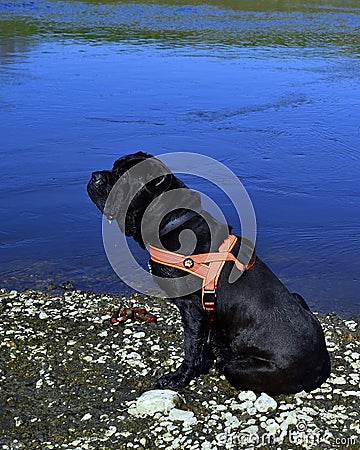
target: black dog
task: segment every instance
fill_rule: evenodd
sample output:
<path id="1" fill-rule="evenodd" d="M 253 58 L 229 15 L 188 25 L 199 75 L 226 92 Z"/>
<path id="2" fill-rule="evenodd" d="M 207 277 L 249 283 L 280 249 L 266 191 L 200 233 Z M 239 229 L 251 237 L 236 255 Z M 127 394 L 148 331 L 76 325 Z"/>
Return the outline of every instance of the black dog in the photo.
<path id="1" fill-rule="evenodd" d="M 160 284 L 162 279 L 175 278 L 170 289 L 168 285 L 161 286 L 179 308 L 184 328 L 185 359 L 175 372 L 166 374 L 158 380 L 158 388 L 175 388 L 187 385 L 194 377 L 207 372 L 215 359 L 218 368 L 235 388 L 274 395 L 310 391 L 320 386 L 330 376 L 330 362 L 321 325 L 300 295 L 291 294 L 261 259 L 257 258 L 254 266 L 232 283 L 228 281 L 234 263 L 226 262 L 219 279 L 217 290 L 216 315 L 209 332 L 207 313 L 203 310 L 201 302 L 201 280 L 178 269 L 150 261 L 152 273 Z M 195 248 L 188 248 L 191 254 L 214 252 L 228 235 L 231 228 L 217 221 L 202 209 L 199 195 L 188 188 L 158 160 L 150 155 L 139 152 L 117 159 L 112 169 L 93 173 L 87 187 L 90 198 L 109 219 L 116 219 L 121 230 L 128 236 L 132 236 L 143 248 L 148 244 L 162 247 L 170 252 L 178 252 L 181 246 L 181 253 L 186 255 L 187 246 L 180 234 L 185 230 L 191 230 L 196 236 Z M 175 204 L 171 212 L 164 208 L 161 195 L 181 188 L 181 204 L 177 209 Z M 135 170 L 138 164 L 146 160 L 149 164 L 146 172 Z M 193 284 L 190 294 L 183 295 L 184 283 Z M 240 237 L 233 252 L 237 255 L 241 241 Z M 147 207 L 145 224 L 141 224 Z M 117 187 L 112 191 L 116 182 Z"/>

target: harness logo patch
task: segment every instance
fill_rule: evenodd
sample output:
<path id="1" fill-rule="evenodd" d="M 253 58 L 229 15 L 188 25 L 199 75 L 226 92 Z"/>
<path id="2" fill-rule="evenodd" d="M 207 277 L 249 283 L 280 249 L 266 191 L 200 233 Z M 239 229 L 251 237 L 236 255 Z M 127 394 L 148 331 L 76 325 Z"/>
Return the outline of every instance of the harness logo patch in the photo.
<path id="1" fill-rule="evenodd" d="M 194 261 L 190 258 L 186 258 L 183 262 L 183 264 L 185 268 L 189 268 L 189 269 L 193 267 L 194 265 Z"/>

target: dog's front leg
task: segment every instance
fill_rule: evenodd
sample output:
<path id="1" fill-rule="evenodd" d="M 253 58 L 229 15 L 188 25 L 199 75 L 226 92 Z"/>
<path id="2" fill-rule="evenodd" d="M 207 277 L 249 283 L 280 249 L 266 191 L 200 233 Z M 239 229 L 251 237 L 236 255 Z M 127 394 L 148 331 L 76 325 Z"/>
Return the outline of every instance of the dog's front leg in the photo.
<path id="1" fill-rule="evenodd" d="M 211 357 L 211 352 L 207 345 L 207 340 L 208 332 L 206 324 L 207 320 L 201 307 L 198 300 L 181 298 L 173 301 L 179 308 L 184 329 L 184 349 L 185 357 L 183 361 L 176 371 L 164 375 L 157 381 L 157 386 L 161 388 L 176 388 L 185 386 L 194 378 L 202 373 L 205 373 L 210 367 L 213 361 Z"/>

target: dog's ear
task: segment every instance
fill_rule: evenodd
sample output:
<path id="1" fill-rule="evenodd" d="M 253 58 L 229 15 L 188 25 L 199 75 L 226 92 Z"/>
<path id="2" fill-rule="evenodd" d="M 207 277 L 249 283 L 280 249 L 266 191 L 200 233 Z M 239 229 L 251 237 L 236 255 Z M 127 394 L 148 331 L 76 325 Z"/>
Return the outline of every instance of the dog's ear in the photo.
<path id="1" fill-rule="evenodd" d="M 116 173 L 118 176 L 123 174 L 124 173 L 129 169 L 138 163 L 144 160 L 151 158 L 153 158 L 153 155 L 140 151 L 137 152 L 132 154 L 125 155 L 116 160 L 113 165 L 112 171 Z"/>
<path id="2" fill-rule="evenodd" d="M 172 174 L 166 174 L 161 176 L 160 176 L 146 184 L 144 188 L 149 194 L 158 196 L 159 195 L 166 191 L 170 186 L 172 181 Z"/>

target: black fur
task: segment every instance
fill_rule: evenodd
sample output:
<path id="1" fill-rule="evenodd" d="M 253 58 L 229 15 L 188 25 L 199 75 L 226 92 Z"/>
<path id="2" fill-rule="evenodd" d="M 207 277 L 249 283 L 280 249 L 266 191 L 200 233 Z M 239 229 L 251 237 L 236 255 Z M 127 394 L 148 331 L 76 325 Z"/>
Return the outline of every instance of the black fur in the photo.
<path id="1" fill-rule="evenodd" d="M 160 284 L 163 278 L 176 278 L 169 293 L 169 286 L 162 286 L 179 308 L 184 328 L 184 341 L 185 357 L 179 368 L 174 372 L 163 375 L 156 384 L 161 388 L 176 388 L 187 385 L 194 377 L 207 372 L 215 359 L 218 368 L 235 388 L 276 395 L 294 393 L 304 390 L 309 391 L 319 387 L 330 375 L 330 362 L 321 325 L 301 296 L 297 294 L 291 294 L 261 259 L 257 258 L 255 265 L 234 283 L 227 282 L 233 265 L 229 261 L 225 265 L 218 284 L 216 316 L 209 333 L 208 316 L 201 307 L 201 279 L 191 276 L 184 277 L 184 272 L 150 261 L 153 275 L 157 276 Z M 144 242 L 140 230 L 140 224 L 146 207 L 153 202 L 148 218 L 153 218 L 155 223 L 161 222 L 160 228 L 186 212 L 186 208 L 179 208 L 163 216 L 161 200 L 157 201 L 159 193 L 168 192 L 174 189 L 183 188 L 188 208 L 200 213 L 184 224 L 166 234 L 161 240 L 161 246 L 170 251 L 178 251 L 180 246 L 179 234 L 186 229 L 191 229 L 196 234 L 196 247 L 192 253 L 203 253 L 215 251 L 228 234 L 229 228 L 202 211 L 199 195 L 190 190 L 161 163 L 150 155 L 140 152 L 117 159 L 111 171 L 95 172 L 87 185 L 89 196 L 104 214 L 117 220 L 122 231 L 131 236 L 144 248 Z M 139 162 L 150 158 L 151 168 L 161 167 L 161 175 L 154 181 L 148 183 L 143 173 L 138 179 L 129 179 L 126 174 L 128 170 Z M 150 240 L 160 231 L 152 228 L 152 220 L 146 220 L 147 243 L 157 245 Z M 192 283 L 194 293 L 186 296 L 181 295 L 184 283 Z M 134 184 L 138 193 L 124 210 L 124 204 L 132 198 L 130 192 Z M 120 178 L 120 187 L 109 196 L 111 189 Z M 214 232 L 210 240 L 209 222 Z M 126 214 L 125 226 L 120 219 Z M 239 247 L 237 243 L 233 253 L 237 254 Z"/>

